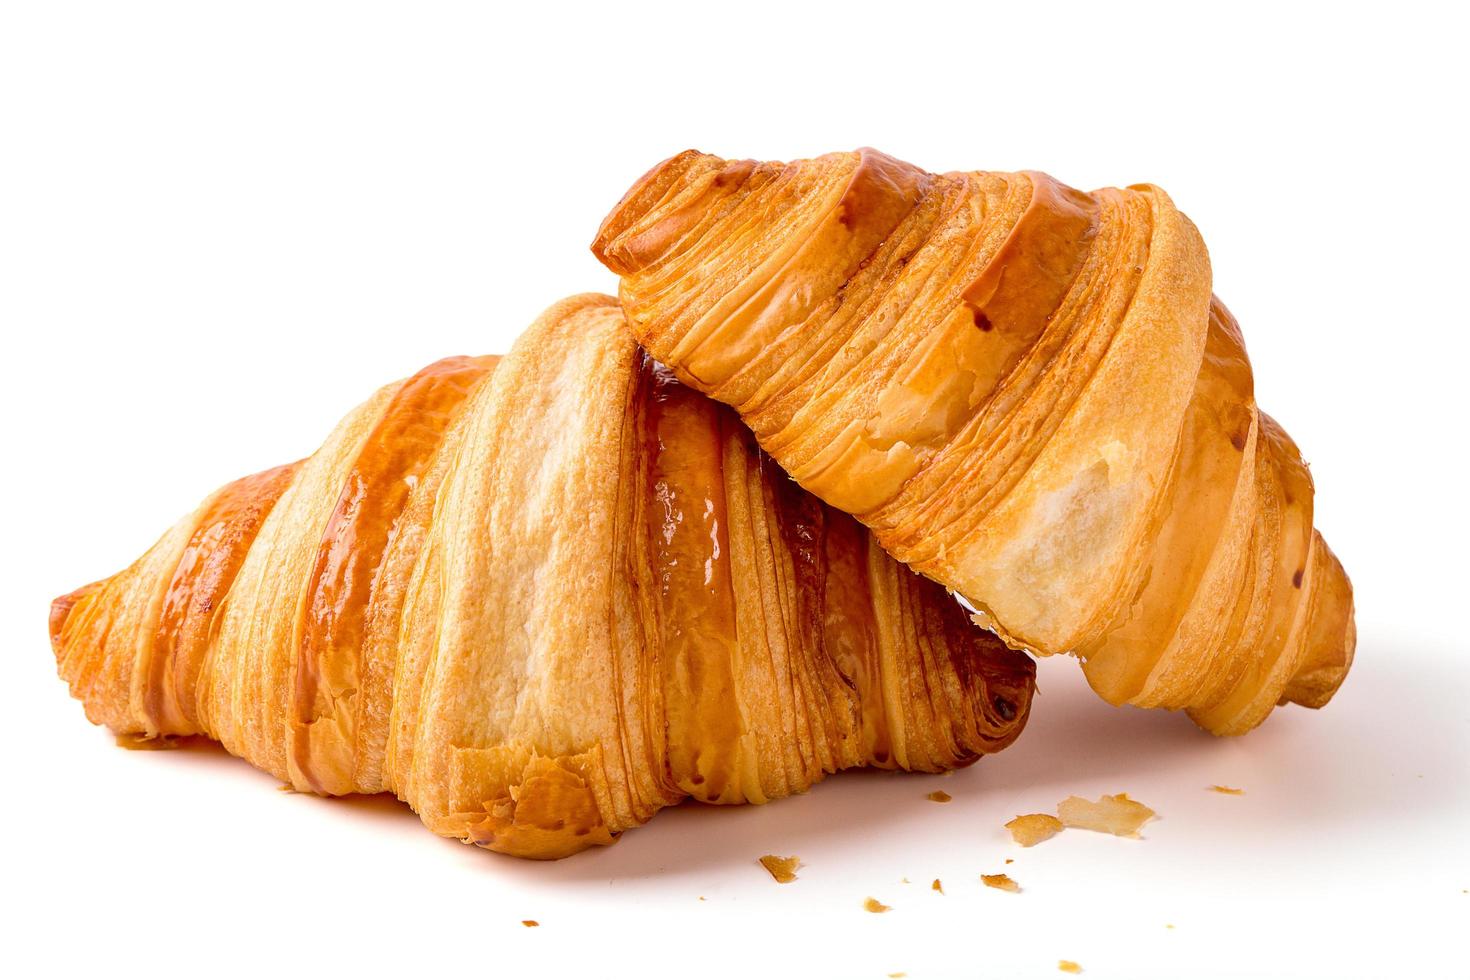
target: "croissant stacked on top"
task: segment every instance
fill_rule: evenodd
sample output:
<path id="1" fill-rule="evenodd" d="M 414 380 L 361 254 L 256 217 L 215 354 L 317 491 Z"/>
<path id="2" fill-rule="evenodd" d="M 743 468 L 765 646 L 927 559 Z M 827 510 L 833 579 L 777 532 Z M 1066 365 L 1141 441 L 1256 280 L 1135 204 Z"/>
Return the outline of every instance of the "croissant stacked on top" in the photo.
<path id="1" fill-rule="evenodd" d="M 301 790 L 330 794 L 396 792 L 436 831 L 508 853 L 548 859 L 604 843 L 685 796 L 716 803 L 758 802 L 804 790 L 829 772 L 862 764 L 936 772 L 1007 746 L 1025 724 L 1033 688 L 1033 663 L 972 626 L 944 590 L 886 557 L 859 523 L 801 491 L 764 456 L 731 411 L 685 388 L 638 350 L 613 298 L 585 294 L 552 307 L 503 358 L 448 358 L 380 391 L 345 417 L 314 456 L 222 487 L 127 570 L 55 602 L 50 631 L 61 672 L 93 721 L 143 736 L 203 734 Z"/>
<path id="2" fill-rule="evenodd" d="M 662 162 L 639 181 L 605 220 L 592 249 L 620 277 L 623 308 L 641 343 L 684 382 L 736 408 L 764 448 L 803 487 L 869 526 L 888 553 L 967 598 L 981 622 L 1021 650 L 1079 656 L 1092 686 L 1110 702 L 1184 709 L 1216 734 L 1241 733 L 1260 723 L 1279 701 L 1321 706 L 1349 670 L 1355 642 L 1351 585 L 1312 522 L 1313 483 L 1294 443 L 1253 401 L 1251 373 L 1237 325 L 1212 292 L 1208 256 L 1197 232 L 1160 189 L 1147 185 L 1082 193 L 1039 173 L 928 173 L 872 149 L 783 164 L 727 160 L 691 151 Z"/>

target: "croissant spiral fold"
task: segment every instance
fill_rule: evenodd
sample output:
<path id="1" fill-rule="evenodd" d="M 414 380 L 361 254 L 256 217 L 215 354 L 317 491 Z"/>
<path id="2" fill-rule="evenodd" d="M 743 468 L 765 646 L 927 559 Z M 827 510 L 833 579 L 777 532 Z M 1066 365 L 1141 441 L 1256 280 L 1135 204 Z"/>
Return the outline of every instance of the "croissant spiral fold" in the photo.
<path id="1" fill-rule="evenodd" d="M 125 571 L 55 601 L 50 628 L 60 671 L 94 722 L 145 736 L 204 734 L 300 790 L 328 794 L 395 792 L 435 831 L 511 854 L 550 859 L 603 843 L 685 796 L 716 803 L 760 802 L 806 789 L 830 771 L 864 765 L 935 771 L 965 764 L 1014 740 L 1030 711 L 1033 664 L 971 626 L 946 592 L 889 559 L 860 524 L 800 490 L 762 453 L 731 411 L 685 388 L 638 350 L 613 298 L 588 294 L 552 306 L 504 358 L 448 358 L 380 391 L 345 417 L 314 456 L 224 486 Z"/>
<path id="2" fill-rule="evenodd" d="M 1080 657 L 1091 685 L 1110 702 L 1185 710 L 1210 732 L 1235 735 L 1259 724 L 1279 701 L 1320 707 L 1332 696 L 1349 669 L 1355 644 L 1351 585 L 1312 522 L 1313 484 L 1294 442 L 1254 403 L 1251 372 L 1237 324 L 1212 292 L 1208 257 L 1197 231 L 1159 188 L 1147 185 L 1082 193 L 1039 173 L 929 173 L 870 149 L 787 163 L 731 161 L 689 150 L 655 167 L 633 187 L 603 223 L 592 250 L 621 279 L 620 300 L 640 343 L 690 385 L 736 408 L 763 448 L 808 491 L 863 521 L 892 556 L 963 595 L 979 610 L 976 619 L 1019 649 Z"/>

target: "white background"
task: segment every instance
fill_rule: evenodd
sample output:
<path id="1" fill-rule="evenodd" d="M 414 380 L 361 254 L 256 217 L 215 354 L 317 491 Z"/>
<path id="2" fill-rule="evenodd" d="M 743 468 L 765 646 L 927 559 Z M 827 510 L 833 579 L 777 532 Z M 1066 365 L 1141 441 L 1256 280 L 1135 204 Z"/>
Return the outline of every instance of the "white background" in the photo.
<path id="1" fill-rule="evenodd" d="M 6 3 L 0 16 L 0 347 L 5 448 L 0 613 L 6 657 L 2 960 L 32 971 L 128 976 L 307 974 L 319 970 L 494 976 L 1054 977 L 1058 958 L 1080 961 L 1088 977 L 1467 975 L 1470 654 L 1460 626 L 1465 605 L 1466 115 L 1465 24 L 1449 22 L 1451 6 L 1208 8 L 894 3 L 879 5 L 523 5 Z M 447 354 L 502 351 L 539 310 L 566 294 L 615 285 L 586 249 L 602 216 L 646 167 L 690 145 L 728 156 L 790 158 L 869 144 L 934 169 L 1042 169 L 1081 187 L 1149 180 L 1165 186 L 1211 244 L 1216 286 L 1244 325 L 1261 402 L 1303 446 L 1318 484 L 1317 520 L 1358 587 L 1359 661 L 1338 699 L 1320 713 L 1285 708 L 1245 739 L 1216 741 L 1179 717 L 1110 708 L 1088 695 L 1071 662 L 1044 662 L 1031 728 L 1014 748 L 952 778 L 849 774 L 767 808 L 676 808 L 609 849 L 550 865 L 518 862 L 435 838 L 392 801 L 332 802 L 275 792 L 275 781 L 217 752 L 127 753 L 86 722 L 55 676 L 44 627 L 50 597 L 121 568 L 218 483 L 310 452 L 345 410 L 380 384 Z M 1163 814 L 1136 842 L 1071 831 L 1028 852 L 1011 846 L 1001 823 L 1074 794 L 1127 791 Z M 753 861 L 767 851 L 802 857 L 800 881 L 777 887 Z M 1025 887 L 1019 896 L 982 888 L 977 875 L 1005 869 Z M 882 917 L 861 910 L 869 894 L 894 907 Z M 1214 782 L 1245 788 L 1240 798 L 1207 792 Z"/>

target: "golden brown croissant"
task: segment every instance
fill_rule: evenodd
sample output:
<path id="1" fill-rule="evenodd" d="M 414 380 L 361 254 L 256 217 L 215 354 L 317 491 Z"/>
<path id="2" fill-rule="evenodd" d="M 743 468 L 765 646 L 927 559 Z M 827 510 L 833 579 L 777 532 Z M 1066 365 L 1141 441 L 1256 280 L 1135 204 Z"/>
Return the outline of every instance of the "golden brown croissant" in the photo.
<path id="1" fill-rule="evenodd" d="M 968 598 L 981 621 L 1021 649 L 1078 655 L 1095 690 L 1113 702 L 1183 709 L 1213 733 L 1241 733 L 1260 723 L 1279 700 L 1320 707 L 1349 670 L 1355 641 L 1350 583 L 1312 523 L 1313 483 L 1294 443 L 1253 402 L 1251 373 L 1237 325 L 1212 293 L 1208 255 L 1194 226 L 1153 185 L 1082 193 L 1039 173 L 928 173 L 870 149 L 784 164 L 724 160 L 690 150 L 645 174 L 606 219 L 592 249 L 621 279 L 623 309 L 642 344 L 686 382 L 737 409 L 767 451 L 805 488 L 868 525 L 890 554 Z"/>
<path id="2" fill-rule="evenodd" d="M 203 733 L 299 789 L 329 794 L 396 792 L 437 832 L 517 855 L 552 858 L 605 842 L 685 796 L 716 803 L 759 802 L 806 789 L 828 772 L 860 764 L 930 771 L 962 765 L 1011 742 L 1029 713 L 1034 665 L 973 627 L 946 592 L 890 560 L 855 521 L 804 493 L 761 454 L 733 413 L 680 385 L 637 349 L 613 298 L 586 294 L 553 306 L 503 358 L 450 358 L 381 390 L 347 416 L 311 458 L 226 485 L 125 571 L 55 601 L 50 626 L 60 670 L 94 722 L 146 736 Z"/>

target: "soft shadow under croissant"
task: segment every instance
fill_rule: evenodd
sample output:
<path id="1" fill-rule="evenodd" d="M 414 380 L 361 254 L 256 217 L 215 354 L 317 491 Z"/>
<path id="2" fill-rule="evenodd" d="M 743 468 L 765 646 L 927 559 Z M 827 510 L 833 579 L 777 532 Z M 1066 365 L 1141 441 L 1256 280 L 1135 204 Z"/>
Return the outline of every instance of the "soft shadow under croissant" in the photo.
<path id="1" fill-rule="evenodd" d="M 1280 700 L 1320 707 L 1348 673 L 1355 645 L 1351 584 L 1313 524 L 1313 483 L 1294 442 L 1253 402 L 1251 370 L 1236 322 L 1212 293 L 1208 257 L 1197 231 L 1160 189 L 1147 185 L 1082 193 L 1039 173 L 930 173 L 868 149 L 787 163 L 733 162 L 689 150 L 658 165 L 633 187 L 604 222 L 592 250 L 621 280 L 623 309 L 643 345 L 687 383 L 738 409 L 763 446 L 802 486 L 871 527 L 888 553 L 969 598 L 982 622 L 1022 649 L 1078 655 L 1095 690 L 1114 703 L 1184 709 L 1216 734 L 1241 733 L 1260 723 Z"/>
<path id="2" fill-rule="evenodd" d="M 829 771 L 865 765 L 932 771 L 963 765 L 1009 744 L 1024 726 L 1033 693 L 1033 663 L 972 626 L 944 590 L 890 560 L 861 525 L 802 491 L 763 455 L 733 413 L 682 386 L 638 350 L 612 297 L 584 294 L 551 307 L 504 358 L 449 358 L 380 391 L 345 418 L 313 457 L 226 485 L 125 571 L 55 601 L 50 627 L 60 670 L 93 721 L 143 736 L 203 734 L 302 790 L 330 794 L 396 792 L 433 830 L 511 854 L 549 859 L 604 843 L 686 796 L 715 803 L 760 802 L 807 789 Z"/>

